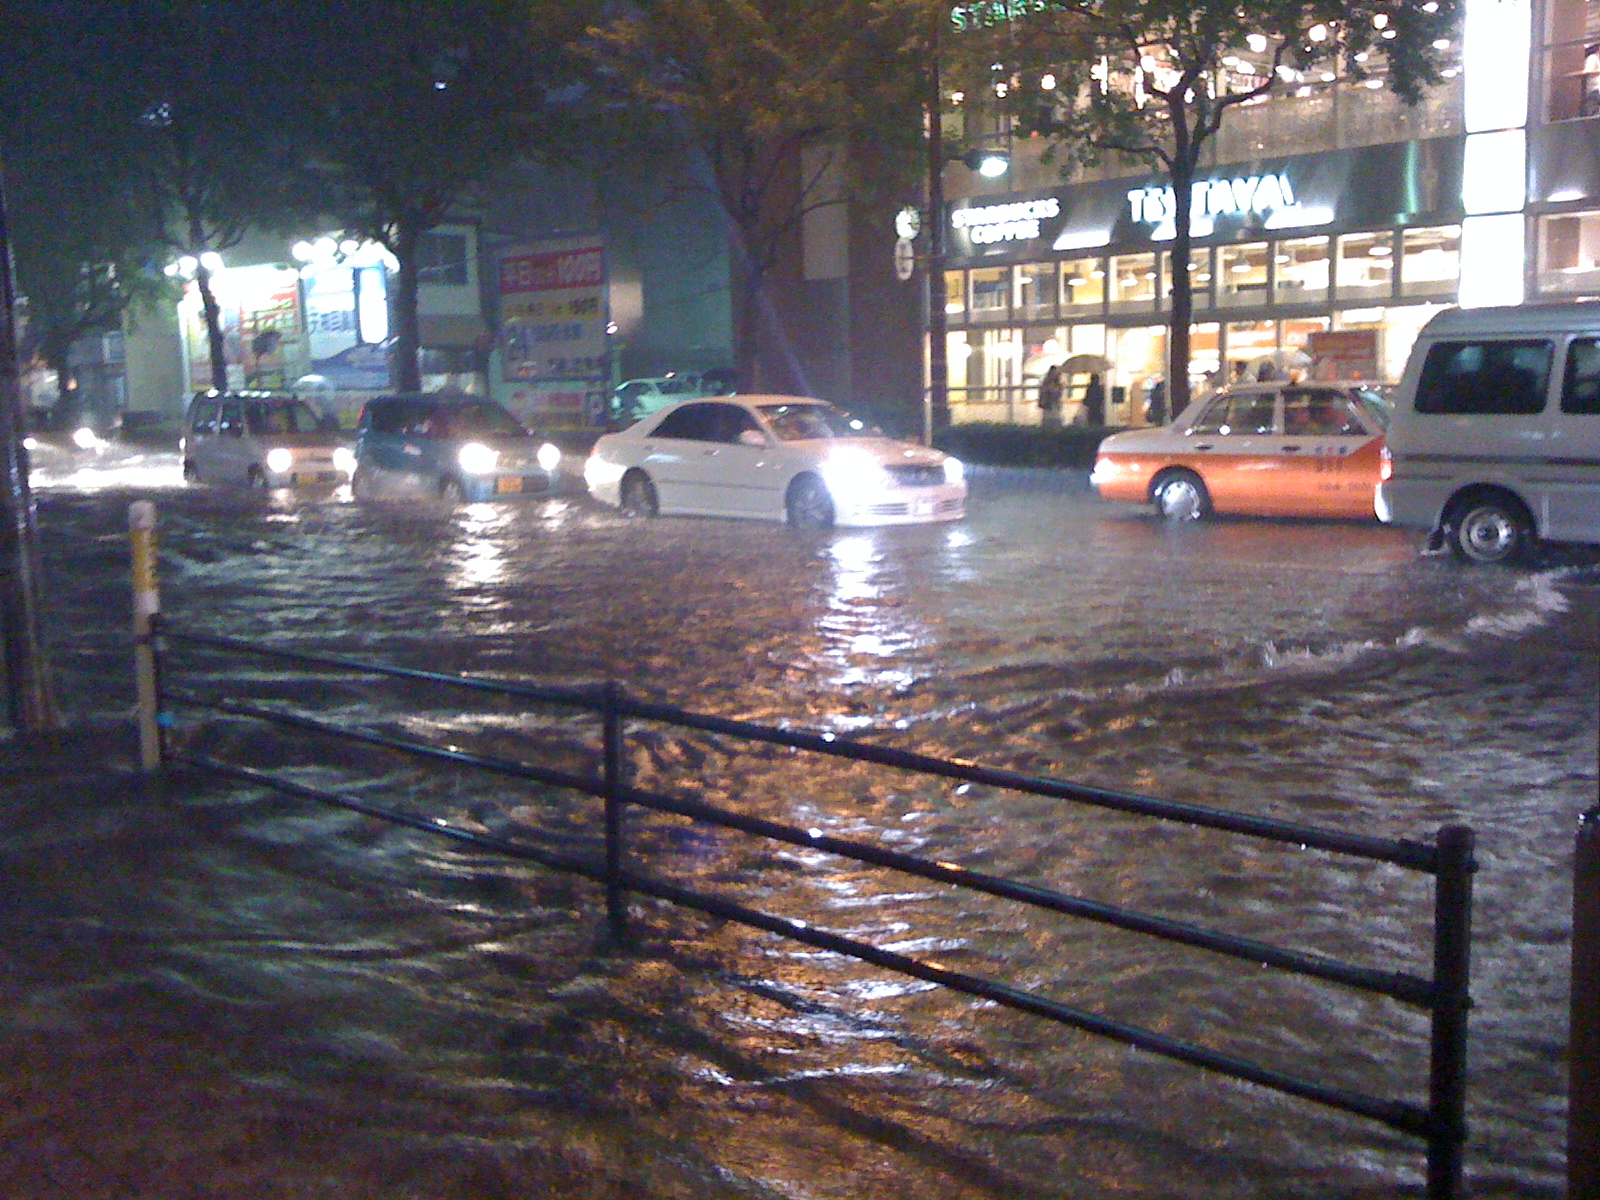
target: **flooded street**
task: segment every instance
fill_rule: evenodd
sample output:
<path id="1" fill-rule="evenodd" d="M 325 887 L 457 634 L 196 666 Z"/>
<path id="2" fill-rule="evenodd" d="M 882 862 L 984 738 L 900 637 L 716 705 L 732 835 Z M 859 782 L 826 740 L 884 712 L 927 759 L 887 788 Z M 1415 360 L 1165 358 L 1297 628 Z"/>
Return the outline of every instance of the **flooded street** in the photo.
<path id="1" fill-rule="evenodd" d="M 1600 576 L 1592 557 L 1561 556 L 1530 570 L 1461 569 L 1378 524 L 1228 520 L 1174 528 L 1096 499 L 1066 474 L 978 472 L 964 523 L 803 536 L 765 522 L 625 519 L 578 496 L 457 507 L 182 488 L 172 454 L 40 472 L 48 637 L 67 710 L 78 722 L 108 728 L 130 705 L 126 504 L 147 497 L 158 504 L 163 608 L 175 628 L 433 670 L 552 682 L 622 681 L 636 696 L 712 713 L 1342 830 L 1431 842 L 1443 824 L 1470 824 L 1478 834 L 1467 1170 L 1473 1196 L 1561 1195 L 1571 849 L 1576 814 L 1595 802 Z M 131 795 L 94 798 L 85 825 L 56 813 L 11 820 L 7 901 L 5 1007 L 10 1029 L 104 1031 L 129 995 L 157 999 L 173 1017 L 105 1055 L 123 1063 L 161 1045 L 159 1096 L 123 1136 L 151 1138 L 184 1119 L 184 1091 L 229 1098 L 205 1156 L 240 1195 L 974 1198 L 1371 1197 L 1421 1193 L 1422 1145 L 1393 1131 L 746 929 L 639 901 L 629 945 L 607 944 L 599 888 L 306 802 L 198 777 L 159 838 Z M 630 731 L 628 772 L 640 786 L 1369 966 L 1429 975 L 1430 883 L 1400 870 L 1048 800 L 641 725 Z M 631 825 L 638 862 L 661 876 L 1312 1078 L 1421 1103 L 1427 1088 L 1427 1020 L 1409 1006 L 681 821 L 640 818 Z M 540 746 L 568 764 L 588 762 L 589 745 L 551 713 L 337 675 L 294 681 L 272 662 L 176 653 L 173 676 L 511 757 Z M 340 751 L 324 762 L 237 723 L 195 743 L 452 822 L 592 852 L 599 810 L 570 795 Z M 77 879 L 71 865 L 90 842 L 119 866 Z M 294 1182 L 253 1191 L 244 1163 L 268 1161 Z M 205 1045 L 183 1036 L 187 1013 L 231 1033 Z"/>

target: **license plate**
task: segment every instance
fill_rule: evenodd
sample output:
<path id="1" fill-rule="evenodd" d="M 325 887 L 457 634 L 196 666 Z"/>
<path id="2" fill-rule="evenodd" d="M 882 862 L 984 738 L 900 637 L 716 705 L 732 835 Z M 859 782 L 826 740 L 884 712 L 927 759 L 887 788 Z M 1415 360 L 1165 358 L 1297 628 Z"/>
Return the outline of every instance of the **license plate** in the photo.
<path id="1" fill-rule="evenodd" d="M 521 477 L 503 476 L 497 479 L 496 488 L 498 493 L 517 493 L 522 491 L 523 481 Z"/>

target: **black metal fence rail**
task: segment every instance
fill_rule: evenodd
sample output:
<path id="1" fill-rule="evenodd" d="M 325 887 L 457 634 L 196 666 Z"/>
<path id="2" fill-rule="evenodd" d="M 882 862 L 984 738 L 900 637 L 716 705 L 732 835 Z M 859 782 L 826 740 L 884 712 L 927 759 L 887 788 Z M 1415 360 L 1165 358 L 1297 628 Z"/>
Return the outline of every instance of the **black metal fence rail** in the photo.
<path id="1" fill-rule="evenodd" d="M 173 704 L 260 721 L 280 728 L 387 748 L 424 761 L 453 764 L 595 796 L 605 801 L 605 856 L 602 864 L 525 843 L 451 827 L 263 771 L 165 746 L 162 758 L 344 808 L 591 879 L 606 890 L 608 919 L 619 934 L 625 926 L 627 893 L 650 896 L 785 937 L 1212 1071 L 1373 1120 L 1427 1142 L 1428 1197 L 1439 1200 L 1461 1196 L 1462 1179 L 1473 834 L 1463 826 L 1442 827 L 1434 844 L 1371 837 L 1070 783 L 817 734 L 704 715 L 631 697 L 617 682 L 585 687 L 542 686 L 403 668 L 340 656 L 287 650 L 232 638 L 183 631 L 161 622 L 160 641 L 522 699 L 592 713 L 601 721 L 600 771 L 593 776 L 435 745 L 264 704 L 174 686 L 165 654 L 158 674 L 164 725 L 171 726 Z M 701 801 L 636 788 L 623 775 L 626 721 L 651 722 L 1057 799 L 1389 864 L 1435 877 L 1432 977 L 1384 971 L 1224 933 L 721 808 Z M 653 878 L 626 863 L 623 813 L 631 805 L 845 858 L 1399 1000 L 1430 1012 L 1430 1074 L 1426 1107 L 1311 1080 L 1026 992 Z"/>

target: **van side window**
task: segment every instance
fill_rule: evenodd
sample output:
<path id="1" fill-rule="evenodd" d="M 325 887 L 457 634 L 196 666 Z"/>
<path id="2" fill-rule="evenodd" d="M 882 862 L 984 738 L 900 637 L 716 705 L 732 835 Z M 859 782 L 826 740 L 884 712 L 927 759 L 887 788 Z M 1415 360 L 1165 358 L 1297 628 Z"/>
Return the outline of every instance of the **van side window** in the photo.
<path id="1" fill-rule="evenodd" d="M 1600 340 L 1581 338 L 1572 341 L 1569 347 L 1561 400 L 1561 412 L 1573 414 L 1600 415 Z"/>
<path id="2" fill-rule="evenodd" d="M 215 423 L 218 411 L 218 405 L 214 402 L 207 402 L 194 405 L 191 423 L 191 431 L 198 433 L 210 433 L 215 431 Z"/>
<path id="3" fill-rule="evenodd" d="M 1544 410 L 1553 356 L 1553 344 L 1546 340 L 1487 340 L 1479 341 L 1439 342 L 1429 348 L 1417 386 L 1414 410 L 1426 414 L 1536 414 Z"/>

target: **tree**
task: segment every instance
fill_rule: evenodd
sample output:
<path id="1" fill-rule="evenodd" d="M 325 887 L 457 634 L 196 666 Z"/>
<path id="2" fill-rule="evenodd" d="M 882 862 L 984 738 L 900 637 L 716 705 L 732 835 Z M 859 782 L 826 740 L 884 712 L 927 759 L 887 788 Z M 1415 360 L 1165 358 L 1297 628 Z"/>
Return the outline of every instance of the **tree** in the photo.
<path id="1" fill-rule="evenodd" d="M 674 150 L 686 142 L 694 156 L 678 177 L 681 187 L 712 192 L 729 222 L 735 356 L 741 381 L 749 386 L 787 386 L 776 363 L 763 353 L 762 325 L 768 276 L 796 239 L 807 213 L 846 201 L 860 176 L 857 151 L 870 143 L 875 166 L 897 156 L 914 160 L 919 71 L 910 65 L 912 42 L 904 44 L 878 4 L 864 0 L 652 0 L 592 29 L 585 45 L 601 85 L 665 120 Z"/>
<path id="2" fill-rule="evenodd" d="M 122 82 L 111 91 L 121 105 L 113 117 L 129 137 L 135 184 L 157 241 L 193 273 L 207 329 L 212 387 L 228 387 L 226 348 L 213 279 L 220 257 L 255 229 L 287 229 L 322 206 L 302 152 L 303 123 L 294 119 L 299 93 L 276 29 L 258 3 L 224 0 L 196 6 L 175 0 L 141 0 L 96 11 L 98 21 L 86 36 L 99 48 L 103 69 Z"/>
<path id="3" fill-rule="evenodd" d="M 1302 80 L 1313 67 L 1332 65 L 1352 79 L 1380 79 L 1406 103 L 1417 103 L 1425 86 L 1439 81 L 1444 52 L 1458 25 L 1458 0 L 1113 0 L 994 0 L 957 10 L 958 23 L 976 37 L 991 39 L 1005 69 L 985 84 L 986 92 L 1027 131 L 1046 135 L 1072 160 L 1114 150 L 1151 162 L 1166 174 L 1172 189 L 1172 284 L 1168 384 L 1171 411 L 1178 412 L 1189 402 L 1190 329 L 1193 303 L 1189 273 L 1194 187 L 1202 153 L 1232 109 Z"/>
<path id="4" fill-rule="evenodd" d="M 418 251 L 424 235 L 468 206 L 502 169 L 528 154 L 554 156 L 563 152 L 571 72 L 566 63 L 565 42 L 582 29 L 576 10 L 587 6 L 537 0 L 353 0 L 334 6 L 280 5 L 277 18 L 301 62 L 312 64 L 301 84 L 310 99 L 318 168 L 332 188 L 335 212 L 349 233 L 380 242 L 399 264 L 390 306 L 395 329 L 390 372 L 394 388 L 405 391 L 419 390 Z"/>

